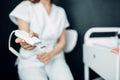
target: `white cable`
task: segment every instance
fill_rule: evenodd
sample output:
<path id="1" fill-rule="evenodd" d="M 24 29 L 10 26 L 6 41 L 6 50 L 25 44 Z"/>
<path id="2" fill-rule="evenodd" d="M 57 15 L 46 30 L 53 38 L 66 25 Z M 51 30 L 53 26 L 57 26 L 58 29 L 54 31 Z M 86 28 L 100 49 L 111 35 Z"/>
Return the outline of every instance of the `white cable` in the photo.
<path id="1" fill-rule="evenodd" d="M 15 55 L 18 57 L 21 57 L 19 53 L 20 52 L 18 52 L 12 47 L 11 46 L 11 40 L 13 33 L 17 30 L 13 30 L 10 35 L 9 37 L 8 46 L 9 50 Z"/>

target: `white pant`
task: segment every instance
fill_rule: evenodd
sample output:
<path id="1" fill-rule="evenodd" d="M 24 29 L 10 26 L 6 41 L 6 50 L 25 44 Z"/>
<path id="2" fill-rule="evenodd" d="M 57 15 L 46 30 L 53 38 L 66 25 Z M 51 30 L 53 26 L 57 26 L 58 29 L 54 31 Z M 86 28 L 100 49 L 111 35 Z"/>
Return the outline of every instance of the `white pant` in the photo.
<path id="1" fill-rule="evenodd" d="M 61 58 L 57 59 L 53 59 L 55 60 L 48 62 L 50 63 L 42 67 L 28 67 L 18 68 L 18 72 L 20 79 L 21 80 L 73 80 L 73 77 L 68 66 L 63 58 L 62 59 Z"/>

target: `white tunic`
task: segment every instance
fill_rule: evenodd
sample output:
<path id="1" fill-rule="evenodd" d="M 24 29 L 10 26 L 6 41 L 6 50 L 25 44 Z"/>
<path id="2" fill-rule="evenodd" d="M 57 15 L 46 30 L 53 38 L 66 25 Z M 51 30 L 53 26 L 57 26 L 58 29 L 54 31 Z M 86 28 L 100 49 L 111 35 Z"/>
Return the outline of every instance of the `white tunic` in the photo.
<path id="1" fill-rule="evenodd" d="M 46 52 L 48 52 L 54 48 L 57 42 L 57 41 L 61 34 L 64 28 L 68 27 L 69 25 L 69 23 L 67 19 L 66 14 L 63 8 L 59 7 L 54 4 L 52 4 L 52 7 L 50 15 L 49 16 L 45 8 L 42 3 L 38 2 L 40 3 L 32 4 L 31 2 L 27 1 L 22 1 L 10 14 L 10 16 L 9 14 L 11 20 L 17 25 L 18 24 L 17 19 L 18 18 L 23 20 L 29 23 L 30 25 L 30 30 L 38 34 L 40 39 L 45 41 L 47 44 L 47 48 Z M 25 60 L 23 59 L 19 59 L 19 64 L 18 62 L 19 68 L 22 67 L 39 66 L 43 65 L 44 64 L 40 62 L 36 57 L 36 55 L 30 58 Z M 40 50 L 36 48 L 32 50 L 26 50 L 22 48 L 21 47 L 20 52 L 21 54 L 26 55 L 37 53 L 42 53 L 39 51 Z M 59 57 L 63 58 L 63 53 L 61 50 L 61 52 L 57 54 L 54 58 L 58 58 Z M 33 61 L 30 61 L 31 60 Z"/>

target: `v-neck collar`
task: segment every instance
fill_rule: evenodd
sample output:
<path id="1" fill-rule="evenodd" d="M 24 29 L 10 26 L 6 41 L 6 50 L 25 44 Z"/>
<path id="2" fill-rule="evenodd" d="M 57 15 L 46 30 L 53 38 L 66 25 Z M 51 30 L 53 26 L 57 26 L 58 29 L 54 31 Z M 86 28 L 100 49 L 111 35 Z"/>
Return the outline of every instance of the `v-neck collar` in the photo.
<path id="1" fill-rule="evenodd" d="M 43 4 L 40 2 L 40 4 L 44 12 L 47 17 L 51 17 L 53 13 L 53 10 L 54 4 L 51 4 L 51 9 L 50 14 L 49 14 Z"/>

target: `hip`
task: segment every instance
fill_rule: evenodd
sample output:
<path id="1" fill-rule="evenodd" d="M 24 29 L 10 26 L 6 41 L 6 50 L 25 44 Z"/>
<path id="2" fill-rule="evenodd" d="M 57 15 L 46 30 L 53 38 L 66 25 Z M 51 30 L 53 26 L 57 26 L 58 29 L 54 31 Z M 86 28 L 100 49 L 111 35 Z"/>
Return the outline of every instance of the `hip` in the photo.
<path id="1" fill-rule="evenodd" d="M 31 57 L 26 59 L 18 58 L 16 61 L 16 65 L 17 63 L 18 68 L 27 67 L 40 67 L 47 66 L 43 63 L 38 59 L 37 60 L 37 56 L 35 55 L 34 55 Z M 63 51 L 59 53 L 53 57 L 50 61 L 50 62 L 54 62 L 56 60 L 60 59 L 64 59 L 64 56 Z"/>

